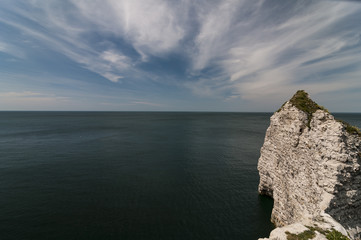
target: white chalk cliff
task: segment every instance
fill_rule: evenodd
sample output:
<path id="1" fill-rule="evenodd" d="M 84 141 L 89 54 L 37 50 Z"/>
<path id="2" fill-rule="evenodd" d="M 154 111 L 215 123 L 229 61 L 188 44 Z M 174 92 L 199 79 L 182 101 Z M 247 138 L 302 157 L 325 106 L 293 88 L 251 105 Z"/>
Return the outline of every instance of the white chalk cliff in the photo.
<path id="1" fill-rule="evenodd" d="M 286 102 L 271 118 L 266 134 L 258 164 L 258 168 L 260 176 L 259 193 L 270 196 L 274 199 L 274 206 L 272 212 L 271 220 L 278 228 L 272 231 L 269 239 L 286 239 L 289 234 L 299 234 L 308 230 L 314 233 L 312 239 L 331 239 L 326 235 L 337 231 L 351 239 L 360 239 L 361 233 L 361 138 L 358 129 L 335 119 L 328 111 L 318 105 L 308 98 L 308 94 L 301 90 L 297 92 L 291 100 Z"/>

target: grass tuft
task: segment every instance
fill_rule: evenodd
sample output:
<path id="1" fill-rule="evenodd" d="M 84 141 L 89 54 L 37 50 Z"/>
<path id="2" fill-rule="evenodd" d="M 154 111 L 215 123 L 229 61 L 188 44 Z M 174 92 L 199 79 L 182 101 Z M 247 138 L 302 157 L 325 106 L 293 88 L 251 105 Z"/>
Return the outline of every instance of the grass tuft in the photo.
<path id="1" fill-rule="evenodd" d="M 338 231 L 334 229 L 331 230 L 333 231 L 328 231 L 327 235 L 326 236 L 327 239 L 330 240 L 350 240 L 349 238 L 345 236 L 341 233 Z"/>
<path id="2" fill-rule="evenodd" d="M 350 134 L 356 134 L 360 136 L 361 136 L 361 132 L 360 129 L 356 128 L 358 127 L 353 126 L 346 122 L 342 120 L 338 120 L 337 118 L 337 121 L 341 123 L 345 128 L 346 131 Z"/>
<path id="3" fill-rule="evenodd" d="M 316 231 L 324 235 L 329 240 L 351 240 L 338 231 L 334 229 L 330 230 L 325 230 L 319 227 L 312 227 L 308 226 L 306 227 L 310 229 L 298 234 L 294 234 L 287 231 L 285 232 L 287 236 L 287 240 L 306 240 L 313 239 L 316 235 Z"/>
<path id="4" fill-rule="evenodd" d="M 327 112 L 328 112 L 328 110 L 322 106 L 321 106 L 316 103 L 311 99 L 309 97 L 308 93 L 303 90 L 298 90 L 290 100 L 290 103 L 297 108 L 307 114 L 308 120 L 307 126 L 310 127 L 310 123 L 312 118 L 312 114 L 318 110 L 323 110 Z M 278 111 L 284 106 L 282 104 L 282 106 Z"/>
<path id="5" fill-rule="evenodd" d="M 311 98 L 310 100 L 308 93 L 303 90 L 298 90 L 290 100 L 290 101 L 294 106 L 308 114 L 308 115 L 312 117 L 312 114 L 318 110 L 323 110 L 328 112 L 328 110 L 314 102 Z"/>
<path id="6" fill-rule="evenodd" d="M 312 231 L 316 231 L 324 235 L 328 235 L 326 234 L 330 232 L 327 230 L 325 230 L 317 226 L 314 227 L 306 226 L 308 228 Z"/>
<path id="7" fill-rule="evenodd" d="M 312 118 L 312 114 L 318 110 L 322 110 L 328 112 L 329 114 L 329 111 L 325 108 L 324 107 L 319 105 L 311 99 L 309 97 L 308 93 L 303 90 L 298 90 L 294 95 L 289 101 L 291 104 L 300 110 L 306 113 L 308 118 L 307 126 L 310 128 L 310 123 Z M 346 122 L 342 120 L 336 120 L 339 122 L 344 126 L 346 131 L 351 134 L 356 134 L 360 136 L 361 136 L 361 131 L 358 127 L 353 126 Z M 277 112 L 281 111 L 282 107 L 286 104 L 284 103 L 281 107 Z"/>
<path id="8" fill-rule="evenodd" d="M 294 234 L 289 232 L 285 232 L 287 236 L 287 240 L 306 240 L 314 238 L 316 235 L 315 231 L 311 230 L 305 230 L 305 231 L 299 234 Z"/>

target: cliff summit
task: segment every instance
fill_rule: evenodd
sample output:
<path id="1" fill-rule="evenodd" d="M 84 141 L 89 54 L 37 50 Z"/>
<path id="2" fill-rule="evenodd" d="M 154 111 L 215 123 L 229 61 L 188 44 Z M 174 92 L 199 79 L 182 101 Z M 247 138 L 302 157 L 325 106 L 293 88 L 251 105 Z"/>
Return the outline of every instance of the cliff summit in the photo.
<path id="1" fill-rule="evenodd" d="M 270 235 L 270 239 L 299 239 L 294 237 L 304 234 L 309 234 L 307 239 L 360 239 L 361 235 L 361 135 L 358 129 L 344 122 L 337 120 L 323 107 L 311 100 L 305 91 L 300 90 L 276 112 L 272 116 L 266 134 L 258 164 L 258 168 L 260 176 L 259 193 L 272 197 L 274 201 L 271 220 L 277 227 Z M 339 235 L 339 238 L 330 238 L 335 235 Z"/>

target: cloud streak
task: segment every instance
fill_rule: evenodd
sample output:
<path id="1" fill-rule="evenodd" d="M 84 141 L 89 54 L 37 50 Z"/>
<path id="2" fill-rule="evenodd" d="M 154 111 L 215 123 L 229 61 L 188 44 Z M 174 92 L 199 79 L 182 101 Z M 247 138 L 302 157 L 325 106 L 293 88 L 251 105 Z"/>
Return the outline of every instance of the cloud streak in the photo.
<path id="1" fill-rule="evenodd" d="M 50 0 L 45 2 L 39 0 L 14 2 L 5 0 L 0 11 L 0 23 L 21 33 L 30 43 L 12 43 L 3 35 L 0 39 L 0 51 L 19 59 L 31 58 L 35 48 L 49 50 L 62 54 L 80 66 L 124 88 L 140 91 L 157 91 L 165 95 L 171 86 L 178 91 L 190 91 L 184 96 L 191 97 L 190 93 L 199 98 L 215 98 L 227 101 L 278 101 L 288 96 L 297 89 L 304 88 L 312 93 L 326 93 L 335 91 L 361 88 L 359 78 L 361 63 L 361 26 L 355 23 L 361 22 L 361 6 L 358 2 L 336 1 L 302 1 L 226 0 L 198 1 L 182 0 L 178 1 L 154 0 L 114 0 L 98 1 L 72 0 L 60 1 Z M 181 63 L 185 66 L 177 68 L 173 65 Z M 30 50 L 26 50 L 31 42 L 34 47 Z M 183 69 L 176 72 L 170 69 Z"/>
<path id="2" fill-rule="evenodd" d="M 223 72 L 220 73 L 224 78 L 232 92 L 248 99 L 259 98 L 268 94 L 279 94 L 290 88 L 295 88 L 306 86 L 302 81 L 313 76 L 338 66 L 347 66 L 351 64 L 360 64 L 360 36 L 361 28 L 353 25 L 346 28 L 342 25 L 342 21 L 360 12 L 361 5 L 350 5 L 342 3 L 322 1 L 308 6 L 299 5 L 293 6 L 293 14 L 279 23 L 272 22 L 264 23 L 265 19 L 258 17 L 262 15 L 267 15 L 267 9 L 259 2 L 254 4 L 253 12 L 248 19 L 242 21 L 238 24 L 230 24 L 228 20 L 235 16 L 224 17 L 222 13 L 222 7 L 216 9 L 219 13 L 210 14 L 211 20 L 204 21 L 204 29 L 199 36 L 207 35 L 205 42 L 199 41 L 200 48 L 206 54 L 194 55 L 196 66 L 203 68 L 206 63 L 212 61 L 214 65 L 222 66 Z M 217 22 L 216 29 L 220 29 L 221 36 L 211 37 L 212 31 L 207 30 L 207 25 L 213 22 Z M 323 86 L 323 91 L 335 90 L 331 87 Z M 350 88 L 360 86 L 359 83 L 353 82 Z M 311 84 L 313 89 L 319 84 Z M 319 87 L 314 91 L 322 91 Z M 332 29 L 337 29 L 337 34 Z"/>
<path id="3" fill-rule="evenodd" d="M 2 52 L 8 54 L 17 58 L 25 58 L 26 56 L 24 52 L 22 50 L 11 44 L 2 42 L 0 40 L 0 52 Z"/>

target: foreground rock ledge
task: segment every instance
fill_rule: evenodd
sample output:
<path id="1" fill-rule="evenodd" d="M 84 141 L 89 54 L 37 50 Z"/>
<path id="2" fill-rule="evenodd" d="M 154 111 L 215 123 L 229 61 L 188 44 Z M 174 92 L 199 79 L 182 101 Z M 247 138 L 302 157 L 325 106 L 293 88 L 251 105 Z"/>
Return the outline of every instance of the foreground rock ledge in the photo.
<path id="1" fill-rule="evenodd" d="M 270 125 L 267 130 L 258 164 L 258 168 L 260 176 L 259 193 L 274 198 L 274 205 L 271 220 L 278 228 L 272 231 L 269 239 L 286 239 L 289 234 L 301 234 L 308 230 L 314 233 L 312 239 L 325 239 L 330 232 L 335 231 L 346 236 L 350 239 L 360 239 L 361 233 L 361 173 L 360 168 L 361 160 L 360 133 L 357 129 L 337 120 L 326 110 L 309 99 L 308 94 L 301 90 L 297 92 L 293 98 L 285 103 L 271 118 Z"/>

